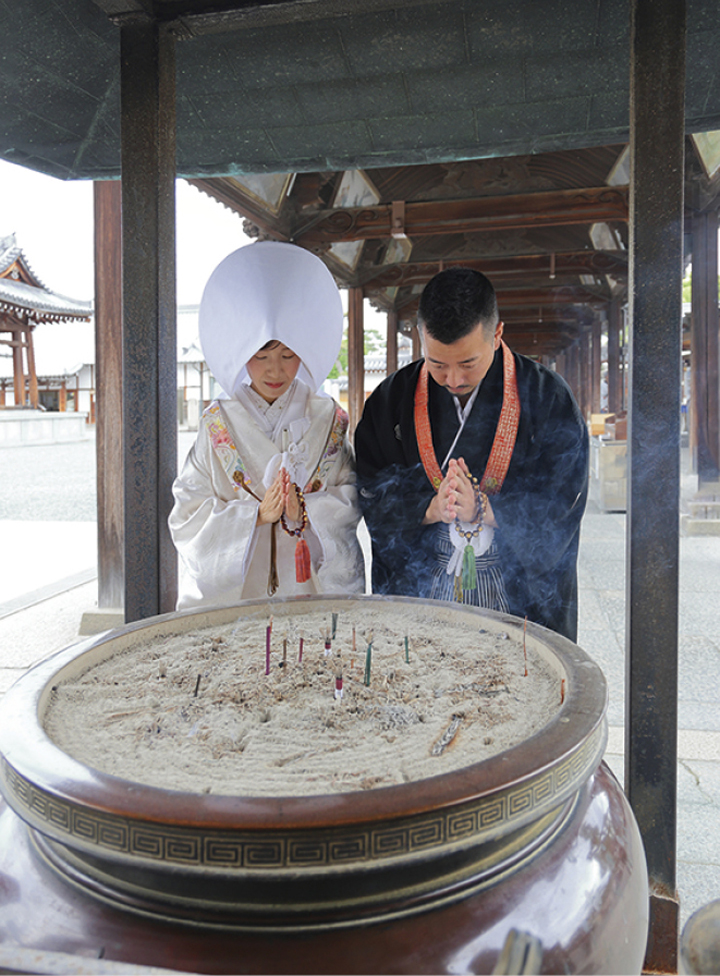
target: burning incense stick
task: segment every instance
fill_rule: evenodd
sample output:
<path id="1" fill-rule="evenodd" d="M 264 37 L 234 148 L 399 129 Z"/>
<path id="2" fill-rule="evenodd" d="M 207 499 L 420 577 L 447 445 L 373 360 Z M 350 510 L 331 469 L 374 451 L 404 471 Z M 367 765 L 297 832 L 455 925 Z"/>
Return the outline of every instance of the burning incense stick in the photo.
<path id="1" fill-rule="evenodd" d="M 303 650 L 304 638 L 301 636 L 299 640 L 298 663 L 302 663 L 303 657 Z"/>
<path id="2" fill-rule="evenodd" d="M 282 664 L 284 668 L 286 666 L 287 658 L 287 639 L 285 636 L 283 639 L 283 653 Z"/>
<path id="3" fill-rule="evenodd" d="M 266 630 L 266 661 L 265 674 L 269 676 L 270 670 L 270 656 L 271 638 L 273 618 L 271 614 L 269 623 Z"/>
<path id="4" fill-rule="evenodd" d="M 527 616 L 525 616 L 523 632 L 523 641 L 524 663 L 524 676 L 528 676 L 527 660 L 526 641 Z"/>
<path id="5" fill-rule="evenodd" d="M 336 634 L 338 617 L 338 613 L 332 613 L 331 618 L 332 616 L 332 624 L 331 639 L 335 639 Z"/>
<path id="6" fill-rule="evenodd" d="M 561 704 L 565 703 L 564 702 L 565 692 L 565 679 L 561 679 Z"/>
<path id="7" fill-rule="evenodd" d="M 196 683 L 194 691 L 194 697 L 197 697 L 201 680 L 202 675 L 198 674 Z"/>
<path id="8" fill-rule="evenodd" d="M 405 654 L 405 659 L 406 663 L 409 663 L 409 653 L 408 638 L 407 633 L 404 638 Z"/>

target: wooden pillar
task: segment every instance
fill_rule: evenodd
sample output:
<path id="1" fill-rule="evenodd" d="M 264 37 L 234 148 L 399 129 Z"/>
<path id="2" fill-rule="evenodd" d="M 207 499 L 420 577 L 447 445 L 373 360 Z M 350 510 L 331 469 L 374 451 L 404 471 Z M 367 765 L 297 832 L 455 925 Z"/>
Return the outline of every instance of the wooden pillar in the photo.
<path id="1" fill-rule="evenodd" d="M 630 158 L 631 166 L 629 209 L 630 243 L 629 282 L 630 320 L 630 366 L 628 442 L 626 700 L 625 745 L 625 789 L 637 817 L 646 852 L 650 884 L 650 929 L 644 971 L 677 972 L 679 910 L 676 887 L 679 509 L 680 465 L 680 388 L 682 296 L 686 0 L 631 0 Z"/>
<path id="2" fill-rule="evenodd" d="M 591 331 L 587 329 L 582 333 L 579 355 L 580 403 L 583 416 L 587 418 L 590 412 L 591 402 L 592 378 L 592 341 Z"/>
<path id="3" fill-rule="evenodd" d="M 122 315 L 122 252 L 121 181 L 103 181 L 94 183 L 95 334 L 97 374 L 96 438 L 98 547 L 98 607 L 121 609 L 124 603 L 124 569 L 122 377 L 123 328 Z"/>
<path id="4" fill-rule="evenodd" d="M 579 361 L 578 348 L 578 340 L 568 348 L 566 356 L 566 373 L 565 378 L 569 385 L 574 395 L 577 402 L 581 407 L 581 399 L 579 385 L 578 365 Z"/>
<path id="5" fill-rule="evenodd" d="M 22 346 L 22 331 L 18 329 L 10 333 L 13 339 L 12 346 L 13 368 L 14 398 L 15 406 L 25 406 L 26 402 L 25 387 L 25 379 Z"/>
<path id="6" fill-rule="evenodd" d="M 64 413 L 67 409 L 67 387 L 66 382 L 67 381 L 63 380 L 60 385 L 58 401 L 58 406 L 59 412 Z"/>
<path id="7" fill-rule="evenodd" d="M 125 615 L 128 622 L 175 609 L 177 590 L 177 557 L 166 523 L 172 503 L 172 485 L 177 469 L 175 218 L 175 41 L 168 28 L 139 13 L 136 19 L 120 27 L 121 77 L 121 148 L 123 239 L 123 391 L 125 566 Z"/>
<path id="8" fill-rule="evenodd" d="M 571 391 L 575 394 L 574 382 L 572 376 L 573 354 L 573 345 L 569 345 L 563 352 L 561 359 L 561 364 L 562 370 L 561 374 L 570 387 Z"/>
<path id="9" fill-rule="evenodd" d="M 591 341 L 592 348 L 591 363 L 590 392 L 590 411 L 596 413 L 601 412 L 601 385 L 602 363 L 602 325 L 600 317 L 597 313 L 592 322 Z"/>
<path id="10" fill-rule="evenodd" d="M 398 370 L 398 314 L 396 310 L 392 310 L 387 313 L 387 331 L 386 354 L 386 372 L 388 376 Z"/>
<path id="11" fill-rule="evenodd" d="M 364 334 L 363 311 L 363 291 L 361 287 L 350 287 L 348 291 L 348 397 L 350 432 L 354 431 L 362 413 L 364 402 Z"/>
<path id="12" fill-rule="evenodd" d="M 615 299 L 610 304 L 608 311 L 608 372 L 607 376 L 608 388 L 608 412 L 613 413 L 621 412 L 621 384 L 620 361 L 620 336 L 621 310 L 619 301 Z"/>
<path id="13" fill-rule="evenodd" d="M 421 358 L 423 354 L 419 330 L 416 322 L 412 328 L 411 334 L 412 348 L 412 361 L 415 361 Z"/>
<path id="14" fill-rule="evenodd" d="M 698 489 L 704 484 L 716 485 L 720 478 L 720 395 L 718 326 L 718 219 L 717 212 L 694 213 L 692 224 L 692 305 L 691 374 L 694 469 L 698 474 Z"/>
<path id="15" fill-rule="evenodd" d="M 577 402 L 584 417 L 585 415 L 583 400 L 582 361 L 582 353 L 584 338 L 582 334 L 572 348 L 571 360 L 573 373 L 573 385 Z"/>
<path id="16" fill-rule="evenodd" d="M 39 403 L 39 397 L 36 367 L 34 352 L 33 335 L 33 326 L 28 324 L 26 335 L 27 339 L 26 350 L 28 370 L 29 402 L 31 408 L 38 409 Z"/>

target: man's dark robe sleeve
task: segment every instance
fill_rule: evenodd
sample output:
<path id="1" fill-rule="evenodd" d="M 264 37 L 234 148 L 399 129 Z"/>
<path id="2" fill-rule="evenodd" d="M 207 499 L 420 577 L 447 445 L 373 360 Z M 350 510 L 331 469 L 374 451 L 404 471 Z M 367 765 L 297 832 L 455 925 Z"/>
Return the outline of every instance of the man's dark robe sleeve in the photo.
<path id="1" fill-rule="evenodd" d="M 577 636 L 577 556 L 581 520 L 586 506 L 588 481 L 588 435 L 583 419 L 568 387 L 560 377 L 517 356 L 518 362 L 518 380 L 522 409 L 516 447 L 502 491 L 491 500 L 498 525 L 498 545 L 500 550 L 503 576 L 512 612 L 538 622 L 575 640 Z"/>

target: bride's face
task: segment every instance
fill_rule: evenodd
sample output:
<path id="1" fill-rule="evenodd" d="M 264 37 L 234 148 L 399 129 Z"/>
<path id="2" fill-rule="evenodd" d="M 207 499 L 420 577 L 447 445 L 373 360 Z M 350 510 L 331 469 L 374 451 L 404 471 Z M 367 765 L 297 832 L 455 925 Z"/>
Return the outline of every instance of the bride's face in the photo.
<path id="1" fill-rule="evenodd" d="M 275 340 L 262 347 L 247 363 L 247 370 L 251 380 L 251 386 L 267 403 L 272 403 L 286 391 L 294 380 L 300 366 L 301 360 L 293 351 L 279 341 Z"/>

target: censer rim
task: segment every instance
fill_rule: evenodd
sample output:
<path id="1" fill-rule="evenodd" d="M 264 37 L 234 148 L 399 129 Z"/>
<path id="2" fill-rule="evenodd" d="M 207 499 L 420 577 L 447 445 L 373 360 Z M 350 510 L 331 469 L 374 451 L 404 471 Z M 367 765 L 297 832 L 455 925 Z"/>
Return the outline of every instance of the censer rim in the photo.
<path id="1" fill-rule="evenodd" d="M 547 724 L 520 743 L 482 761 L 412 782 L 361 791 L 303 796 L 242 796 L 226 794 L 204 794 L 150 786 L 94 769 L 65 752 L 50 739 L 42 725 L 43 702 L 57 676 L 79 658 L 115 642 L 122 636 L 194 617 L 199 628 L 217 616 L 235 619 L 235 611 L 286 605 L 337 604 L 357 602 L 408 603 L 448 610 L 445 602 L 406 597 L 366 595 L 323 595 L 246 601 L 230 606 L 178 611 L 138 621 L 69 646 L 36 665 L 6 693 L 0 718 L 0 753 L 5 765 L 30 782 L 40 781 L 47 795 L 139 822 L 159 822 L 180 827 L 190 824 L 206 829 L 239 828 L 284 831 L 289 829 L 347 827 L 359 821 L 385 821 L 425 813 L 441 807 L 458 806 L 516 788 L 573 756 L 604 721 L 607 705 L 607 685 L 600 669 L 578 645 L 545 628 L 510 615 L 466 606 L 454 608 L 513 628 L 526 627 L 528 633 L 543 642 L 558 659 L 568 675 L 568 690 L 564 703 Z M 31 730 L 18 724 L 31 708 L 37 723 Z M 18 727 L 24 727 L 22 736 L 14 734 Z"/>

